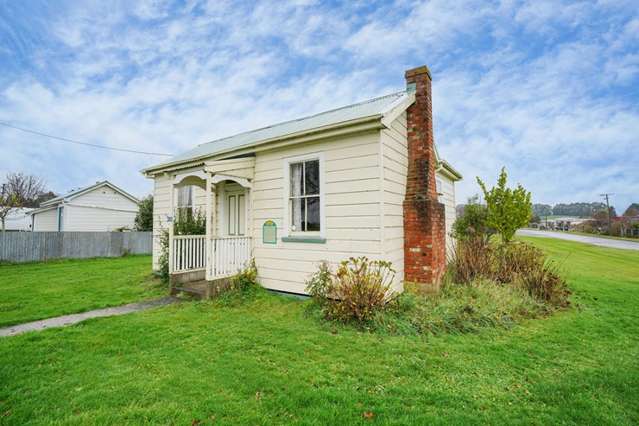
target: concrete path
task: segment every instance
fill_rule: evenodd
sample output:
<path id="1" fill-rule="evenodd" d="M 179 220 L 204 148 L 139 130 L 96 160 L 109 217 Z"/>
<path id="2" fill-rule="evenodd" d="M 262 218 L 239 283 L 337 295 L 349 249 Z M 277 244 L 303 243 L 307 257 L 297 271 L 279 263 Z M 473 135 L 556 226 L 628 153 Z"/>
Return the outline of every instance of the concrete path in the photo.
<path id="1" fill-rule="evenodd" d="M 632 250 L 639 250 L 639 242 L 621 240 L 605 238 L 594 236 L 588 236 L 570 233 L 566 232 L 548 231 L 529 229 L 521 229 L 517 231 L 517 235 L 539 237 L 545 237 L 561 239 L 585 243 L 600 246 L 614 248 Z"/>
<path id="2" fill-rule="evenodd" d="M 171 304 L 180 300 L 169 295 L 168 297 L 148 301 L 89 311 L 81 313 L 61 316 L 27 323 L 19 324 L 3 328 L 0 328 L 0 337 L 11 336 L 31 331 L 37 331 L 51 328 L 62 327 L 75 324 L 88 319 L 93 318 L 115 316 L 141 311 L 152 308 Z"/>

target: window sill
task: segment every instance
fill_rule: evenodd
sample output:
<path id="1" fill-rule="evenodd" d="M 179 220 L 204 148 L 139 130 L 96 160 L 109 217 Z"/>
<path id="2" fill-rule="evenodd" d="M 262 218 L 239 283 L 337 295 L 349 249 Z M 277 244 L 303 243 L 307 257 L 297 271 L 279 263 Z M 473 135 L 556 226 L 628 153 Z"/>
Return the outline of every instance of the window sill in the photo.
<path id="1" fill-rule="evenodd" d="M 326 243 L 326 238 L 321 237 L 317 236 L 287 236 L 281 238 L 282 242 L 310 243 L 321 244 Z"/>

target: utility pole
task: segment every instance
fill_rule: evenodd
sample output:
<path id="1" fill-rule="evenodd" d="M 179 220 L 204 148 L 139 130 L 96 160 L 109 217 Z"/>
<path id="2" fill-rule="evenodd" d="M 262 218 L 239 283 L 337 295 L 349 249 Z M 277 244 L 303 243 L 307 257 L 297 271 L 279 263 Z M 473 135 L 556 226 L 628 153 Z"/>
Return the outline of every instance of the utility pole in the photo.
<path id="1" fill-rule="evenodd" d="M 609 196 L 615 195 L 612 193 L 602 193 L 604 194 L 600 194 L 600 196 L 605 198 L 606 202 L 607 211 L 608 231 L 608 235 L 611 235 L 611 218 L 610 213 Z"/>

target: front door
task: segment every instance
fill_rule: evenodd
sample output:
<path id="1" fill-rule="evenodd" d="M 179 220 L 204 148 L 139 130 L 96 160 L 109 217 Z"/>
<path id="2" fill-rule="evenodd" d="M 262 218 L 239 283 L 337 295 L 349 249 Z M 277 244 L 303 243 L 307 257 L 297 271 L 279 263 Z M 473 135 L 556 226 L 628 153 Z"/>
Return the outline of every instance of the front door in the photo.
<path id="1" fill-rule="evenodd" d="M 246 197 L 244 192 L 234 192 L 226 194 L 226 220 L 225 227 L 226 235 L 231 236 L 241 236 L 245 235 L 246 221 Z"/>

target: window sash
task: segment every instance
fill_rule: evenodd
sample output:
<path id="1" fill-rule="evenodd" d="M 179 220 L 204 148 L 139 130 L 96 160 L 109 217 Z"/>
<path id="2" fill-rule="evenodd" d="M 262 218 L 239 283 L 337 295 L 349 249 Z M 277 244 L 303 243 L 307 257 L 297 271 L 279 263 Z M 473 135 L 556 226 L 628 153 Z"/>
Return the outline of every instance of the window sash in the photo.
<path id="1" fill-rule="evenodd" d="M 321 232 L 321 192 L 319 159 L 308 160 L 289 163 L 289 183 L 290 187 L 289 194 L 289 222 L 292 232 Z M 307 164 L 316 163 L 317 174 L 316 179 L 317 193 L 307 194 Z M 309 230 L 309 222 L 308 220 L 309 210 L 308 206 L 311 199 L 317 199 L 318 208 L 316 217 L 313 223 L 316 223 L 318 229 Z M 301 166 L 299 177 L 293 175 L 297 174 L 295 168 Z M 300 185 L 299 194 L 296 194 L 295 186 Z M 299 227 L 296 223 L 296 217 L 299 213 Z M 294 200 L 299 200 L 298 204 Z"/>

